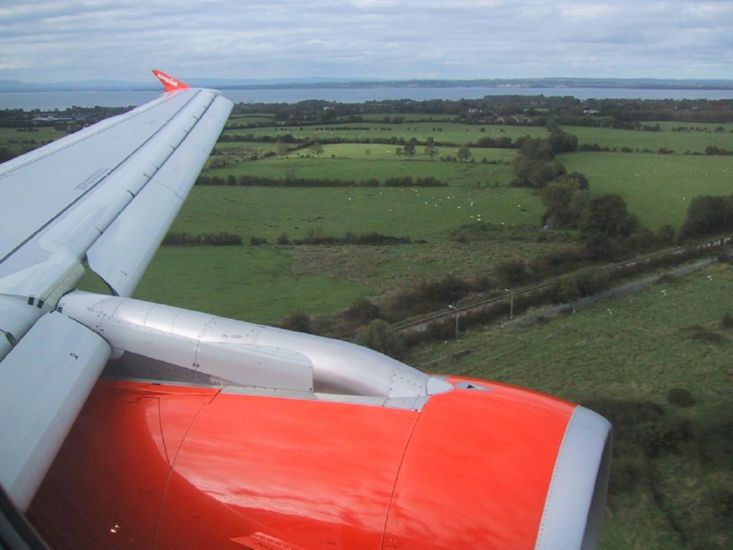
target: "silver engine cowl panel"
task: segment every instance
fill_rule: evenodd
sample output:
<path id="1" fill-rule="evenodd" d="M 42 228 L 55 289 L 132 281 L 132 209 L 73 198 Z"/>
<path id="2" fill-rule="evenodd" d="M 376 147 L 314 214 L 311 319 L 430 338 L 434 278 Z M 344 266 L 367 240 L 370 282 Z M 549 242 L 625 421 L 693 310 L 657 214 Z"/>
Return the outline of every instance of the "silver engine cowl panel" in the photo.
<path id="1" fill-rule="evenodd" d="M 74 291 L 61 299 L 58 306 L 61 312 L 102 336 L 118 354 L 128 352 L 209 375 L 235 385 L 284 391 L 315 392 L 384 398 L 386 400 L 411 402 L 424 401 L 429 395 L 450 390 L 452 385 L 368 348 L 343 341 L 230 319 L 174 307 L 127 298 Z"/>

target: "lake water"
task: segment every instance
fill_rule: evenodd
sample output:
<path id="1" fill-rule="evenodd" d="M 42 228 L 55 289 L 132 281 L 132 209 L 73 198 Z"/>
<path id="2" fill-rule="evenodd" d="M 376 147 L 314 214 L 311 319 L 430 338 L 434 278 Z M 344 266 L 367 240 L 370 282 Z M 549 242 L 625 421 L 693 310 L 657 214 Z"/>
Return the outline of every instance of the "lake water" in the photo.
<path id="1" fill-rule="evenodd" d="M 471 87 L 416 87 L 384 88 L 371 87 L 365 88 L 292 88 L 224 90 L 224 94 L 235 102 L 292 103 L 309 99 L 317 99 L 349 103 L 373 100 L 406 99 L 420 100 L 439 99 L 454 100 L 463 99 L 478 99 L 488 95 L 522 95 L 573 96 L 580 99 L 598 98 L 631 99 L 733 99 L 733 90 L 692 90 L 605 88 L 493 88 Z M 156 98 L 161 93 L 157 91 L 78 91 L 74 92 L 44 92 L 0 93 L 0 109 L 10 109 L 21 108 L 26 110 L 37 109 L 43 110 L 64 109 L 75 105 L 82 107 L 105 106 L 111 107 L 139 105 Z"/>

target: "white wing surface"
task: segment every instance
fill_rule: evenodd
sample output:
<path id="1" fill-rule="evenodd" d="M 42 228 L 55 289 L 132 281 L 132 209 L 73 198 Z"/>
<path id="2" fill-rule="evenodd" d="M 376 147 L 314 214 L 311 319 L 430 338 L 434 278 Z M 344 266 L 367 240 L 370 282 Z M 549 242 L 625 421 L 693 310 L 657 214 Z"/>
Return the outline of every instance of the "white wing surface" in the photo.
<path id="1" fill-rule="evenodd" d="M 87 265 L 107 283 L 115 294 L 128 296 L 133 292 L 199 173 L 229 115 L 232 103 L 215 90 L 193 89 L 174 81 L 178 86 L 166 86 L 168 93 L 121 116 L 110 118 L 0 166 L 0 404 L 0 483 L 19 508 L 26 509 L 111 352 L 105 341 L 86 328 L 53 312 L 60 297 L 76 286 Z"/>

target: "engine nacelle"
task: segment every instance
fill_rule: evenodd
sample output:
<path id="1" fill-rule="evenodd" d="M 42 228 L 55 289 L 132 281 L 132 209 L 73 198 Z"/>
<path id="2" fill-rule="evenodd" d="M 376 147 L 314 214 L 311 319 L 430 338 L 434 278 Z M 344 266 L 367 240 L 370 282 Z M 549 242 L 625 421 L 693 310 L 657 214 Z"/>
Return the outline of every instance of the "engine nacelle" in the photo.
<path id="1" fill-rule="evenodd" d="M 607 420 L 588 409 L 531 391 L 492 382 L 453 377 L 431 377 L 397 361 L 353 344 L 122 298 L 74 292 L 59 302 L 62 313 L 93 329 L 132 362 L 150 360 L 210 378 L 204 385 L 141 379 L 142 366 L 135 379 L 101 378 L 29 509 L 31 519 L 52 544 L 65 547 L 256 548 L 516 548 L 567 549 L 596 547 L 599 538 L 610 465 L 611 427 Z"/>

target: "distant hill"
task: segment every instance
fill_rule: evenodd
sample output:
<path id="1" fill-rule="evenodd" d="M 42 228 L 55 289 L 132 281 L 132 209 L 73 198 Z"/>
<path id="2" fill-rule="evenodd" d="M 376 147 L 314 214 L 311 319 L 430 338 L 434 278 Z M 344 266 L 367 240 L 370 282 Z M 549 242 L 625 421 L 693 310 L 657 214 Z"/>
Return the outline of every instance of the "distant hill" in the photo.
<path id="1" fill-rule="evenodd" d="M 324 88 L 366 88 L 465 87 L 505 88 L 509 91 L 514 88 L 602 88 L 724 90 L 733 89 L 733 80 L 661 79 L 591 78 L 566 78 L 560 77 L 524 79 L 481 79 L 459 80 L 423 79 L 401 80 L 361 80 L 357 79 L 317 77 L 318 78 L 261 79 L 183 78 L 184 81 L 196 86 L 224 89 L 247 89 Z M 29 83 L 13 80 L 0 81 L 0 92 L 87 91 L 122 91 L 157 90 L 160 86 L 152 78 L 148 83 L 108 80 L 93 80 L 44 83 Z"/>

